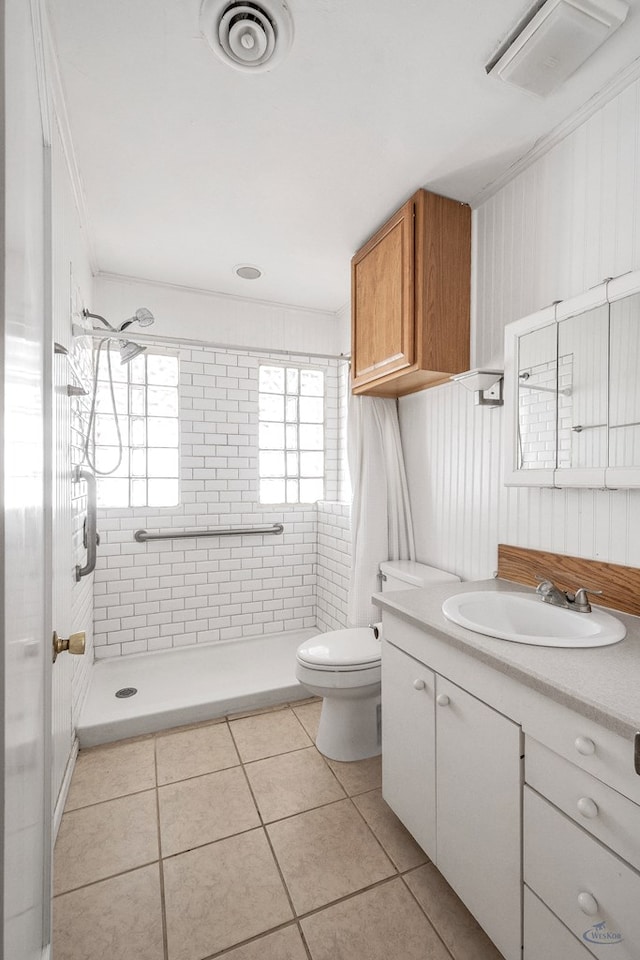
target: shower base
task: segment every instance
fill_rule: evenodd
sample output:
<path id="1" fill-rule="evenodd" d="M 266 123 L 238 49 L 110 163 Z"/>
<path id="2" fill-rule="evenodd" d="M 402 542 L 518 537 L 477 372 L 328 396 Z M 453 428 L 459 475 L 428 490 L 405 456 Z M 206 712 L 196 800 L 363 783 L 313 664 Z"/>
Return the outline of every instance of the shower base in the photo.
<path id="1" fill-rule="evenodd" d="M 98 661 L 94 664 L 89 688 L 77 730 L 80 746 L 84 748 L 185 724 L 211 719 L 228 714 L 307 698 L 309 694 L 295 678 L 296 650 L 300 643 L 319 632 L 315 629 L 304 629 L 277 634 L 159 651 Z M 132 696 L 116 697 L 116 692 L 134 688 L 138 691 Z"/>

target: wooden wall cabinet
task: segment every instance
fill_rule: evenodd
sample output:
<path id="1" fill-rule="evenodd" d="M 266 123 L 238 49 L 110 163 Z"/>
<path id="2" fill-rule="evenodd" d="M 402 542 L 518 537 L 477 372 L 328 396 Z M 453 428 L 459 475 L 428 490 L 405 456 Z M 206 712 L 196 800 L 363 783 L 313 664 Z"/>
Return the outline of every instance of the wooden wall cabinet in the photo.
<path id="1" fill-rule="evenodd" d="M 453 374 L 469 369 L 469 335 L 471 236 L 471 210 L 467 205 L 420 189 L 377 232 L 352 258 L 352 393 L 386 397 L 397 397 L 446 381 Z"/>

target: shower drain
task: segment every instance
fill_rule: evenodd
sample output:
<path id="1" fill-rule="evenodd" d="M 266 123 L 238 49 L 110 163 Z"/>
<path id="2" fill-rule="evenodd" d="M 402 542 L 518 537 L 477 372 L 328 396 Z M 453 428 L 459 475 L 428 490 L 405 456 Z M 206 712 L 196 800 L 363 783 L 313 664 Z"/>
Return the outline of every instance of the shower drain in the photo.
<path id="1" fill-rule="evenodd" d="M 124 687 L 115 692 L 115 698 L 128 698 L 134 696 L 138 692 L 136 687 Z"/>

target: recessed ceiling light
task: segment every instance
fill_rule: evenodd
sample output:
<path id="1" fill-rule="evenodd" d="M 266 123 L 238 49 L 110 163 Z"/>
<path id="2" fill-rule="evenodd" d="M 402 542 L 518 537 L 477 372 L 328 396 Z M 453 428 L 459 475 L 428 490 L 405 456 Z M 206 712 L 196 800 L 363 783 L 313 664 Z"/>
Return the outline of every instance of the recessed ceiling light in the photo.
<path id="1" fill-rule="evenodd" d="M 262 271 L 255 266 L 247 264 L 242 264 L 234 267 L 234 271 L 238 277 L 248 280 L 255 280 L 261 277 Z"/>

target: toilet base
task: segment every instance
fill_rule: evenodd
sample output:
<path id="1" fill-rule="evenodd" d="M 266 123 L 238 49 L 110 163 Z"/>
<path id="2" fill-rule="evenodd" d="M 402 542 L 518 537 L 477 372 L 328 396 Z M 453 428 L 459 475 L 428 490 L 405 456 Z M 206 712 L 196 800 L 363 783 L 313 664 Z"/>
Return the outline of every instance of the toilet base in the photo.
<path id="1" fill-rule="evenodd" d="M 355 761 L 381 755 L 381 700 L 379 694 L 364 698 L 350 699 L 332 696 L 324 697 L 316 742 L 316 746 L 320 753 L 329 758 L 339 761 Z"/>

